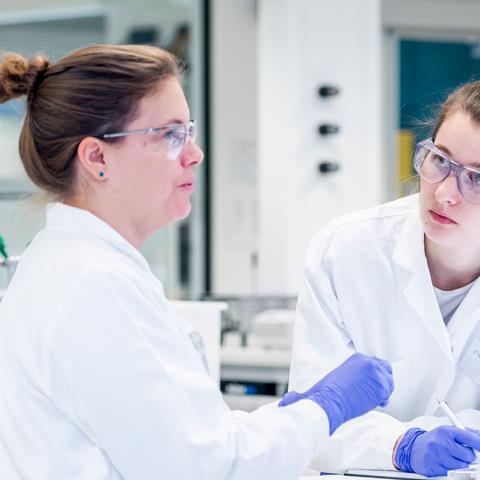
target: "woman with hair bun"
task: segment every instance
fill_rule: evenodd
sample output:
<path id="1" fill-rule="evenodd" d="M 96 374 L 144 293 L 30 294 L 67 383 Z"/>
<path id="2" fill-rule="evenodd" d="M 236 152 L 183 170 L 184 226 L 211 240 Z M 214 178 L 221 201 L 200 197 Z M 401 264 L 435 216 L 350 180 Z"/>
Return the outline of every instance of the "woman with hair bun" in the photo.
<path id="1" fill-rule="evenodd" d="M 102 45 L 81 49 L 52 64 L 40 56 L 30 61 L 17 54 L 7 54 L 0 65 L 0 102 L 27 95 L 27 108 L 19 145 L 21 160 L 30 179 L 54 200 L 47 207 L 47 223 L 28 246 L 0 306 L 0 479 L 116 479 L 296 479 L 322 447 L 320 443 L 342 423 L 387 402 L 393 388 L 390 365 L 383 360 L 358 354 L 350 357 L 342 365 L 301 394 L 286 395 L 279 404 L 269 404 L 249 414 L 229 410 L 190 338 L 191 328 L 176 317 L 138 247 L 155 231 L 189 215 L 196 170 L 204 155 L 195 142 L 196 128 L 182 90 L 176 62 L 170 54 L 156 47 Z"/>

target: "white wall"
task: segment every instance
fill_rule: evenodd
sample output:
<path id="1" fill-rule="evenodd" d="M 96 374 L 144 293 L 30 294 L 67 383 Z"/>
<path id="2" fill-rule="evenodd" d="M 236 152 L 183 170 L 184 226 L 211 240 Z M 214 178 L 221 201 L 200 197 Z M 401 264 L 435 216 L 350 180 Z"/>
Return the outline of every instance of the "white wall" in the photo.
<path id="1" fill-rule="evenodd" d="M 350 211 L 382 202 L 385 198 L 386 172 L 382 156 L 381 53 L 382 34 L 380 0 L 261 0 L 259 16 L 259 224 L 259 292 L 295 295 L 298 291 L 306 248 L 317 229 L 333 218 Z M 325 99 L 318 97 L 317 90 L 321 84 L 332 84 L 341 88 L 338 96 Z M 322 122 L 339 124 L 341 131 L 337 134 L 322 138 L 316 130 Z M 325 175 L 319 174 L 318 165 L 323 160 L 338 162 L 341 170 Z"/>

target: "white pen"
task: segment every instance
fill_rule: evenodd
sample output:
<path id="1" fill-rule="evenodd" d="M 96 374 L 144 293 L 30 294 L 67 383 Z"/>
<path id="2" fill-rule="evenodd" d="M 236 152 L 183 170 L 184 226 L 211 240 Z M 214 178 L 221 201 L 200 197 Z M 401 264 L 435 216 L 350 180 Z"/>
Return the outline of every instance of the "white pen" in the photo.
<path id="1" fill-rule="evenodd" d="M 438 399 L 437 400 L 437 401 L 440 407 L 444 412 L 447 416 L 453 425 L 458 428 L 463 430 L 467 430 L 464 426 L 451 410 L 447 403 Z"/>

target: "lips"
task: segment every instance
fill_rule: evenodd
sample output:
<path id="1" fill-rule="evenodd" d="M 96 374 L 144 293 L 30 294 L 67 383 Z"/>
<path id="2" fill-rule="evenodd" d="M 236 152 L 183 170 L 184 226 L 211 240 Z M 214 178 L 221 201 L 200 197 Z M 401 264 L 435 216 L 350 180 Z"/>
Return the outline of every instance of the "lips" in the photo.
<path id="1" fill-rule="evenodd" d="M 432 219 L 436 222 L 442 224 L 455 224 L 458 222 L 456 222 L 452 219 L 443 213 L 433 210 L 429 210 L 429 213 Z"/>
<path id="2" fill-rule="evenodd" d="M 178 189 L 179 188 L 183 190 L 193 191 L 195 182 L 194 178 L 193 178 L 185 181 L 178 185 Z"/>

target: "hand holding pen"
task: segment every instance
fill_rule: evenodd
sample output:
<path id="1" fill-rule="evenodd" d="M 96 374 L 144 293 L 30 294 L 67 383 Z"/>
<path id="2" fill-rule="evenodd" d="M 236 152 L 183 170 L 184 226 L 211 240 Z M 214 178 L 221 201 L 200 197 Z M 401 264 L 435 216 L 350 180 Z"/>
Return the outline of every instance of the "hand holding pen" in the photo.
<path id="1" fill-rule="evenodd" d="M 395 452 L 395 463 L 400 470 L 408 472 L 420 473 L 426 476 L 445 476 L 449 470 L 466 468 L 475 461 L 476 457 L 474 450 L 480 450 L 480 436 L 477 432 L 466 429 L 445 403 L 438 401 L 440 406 L 454 426 L 441 426 L 429 431 L 418 428 L 411 428 L 405 432 Z"/>
<path id="2" fill-rule="evenodd" d="M 439 406 L 447 416 L 453 425 L 458 428 L 462 430 L 467 430 L 460 420 L 458 418 L 453 412 L 450 408 L 447 403 L 438 399 L 437 400 Z M 478 454 L 476 454 L 476 458 L 475 462 L 479 460 Z"/>

